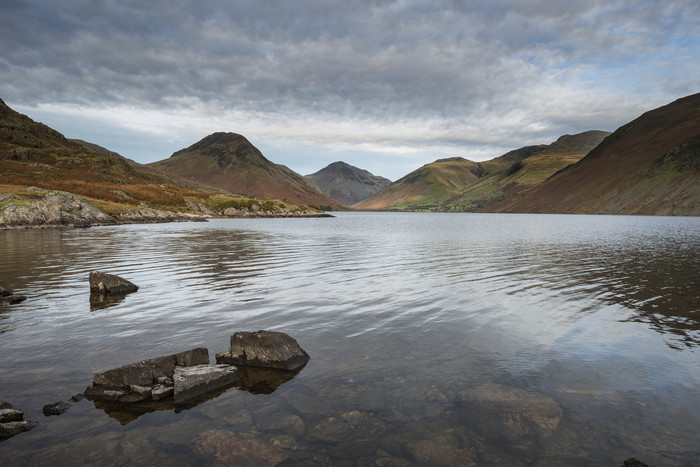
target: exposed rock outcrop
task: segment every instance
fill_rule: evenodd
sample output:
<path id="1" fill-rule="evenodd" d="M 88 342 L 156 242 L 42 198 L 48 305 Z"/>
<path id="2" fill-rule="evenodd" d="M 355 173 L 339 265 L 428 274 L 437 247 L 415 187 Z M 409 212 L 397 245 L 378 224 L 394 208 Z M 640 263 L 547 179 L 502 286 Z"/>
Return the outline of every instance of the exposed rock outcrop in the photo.
<path id="1" fill-rule="evenodd" d="M 261 330 L 256 332 L 235 332 L 230 339 L 230 351 L 216 354 L 216 363 L 240 366 L 249 366 L 280 369 L 285 370 L 297 370 L 303 367 L 311 357 L 301 348 L 296 340 L 286 334 L 279 332 Z"/>
<path id="2" fill-rule="evenodd" d="M 14 295 L 14 291 L 4 288 L 0 286 L 0 304 L 6 303 L 9 304 L 17 304 L 25 301 L 27 297 L 22 295 Z"/>
<path id="3" fill-rule="evenodd" d="M 147 360 L 127 365 L 100 373 L 96 373 L 93 377 L 93 385 L 86 389 L 85 396 L 91 400 L 106 400 L 124 402 L 128 403 L 163 399 L 170 391 L 166 388 L 174 388 L 174 380 L 175 368 L 179 367 L 209 364 L 209 357 L 207 348 L 197 348 L 187 351 Z"/>
<path id="4" fill-rule="evenodd" d="M 23 419 L 24 413 L 11 407 L 12 405 L 4 401 L 0 401 L 0 441 L 4 440 L 23 432 L 29 431 L 38 425 L 38 422 L 26 421 Z"/>
<path id="5" fill-rule="evenodd" d="M 97 271 L 92 271 L 89 275 L 89 280 L 91 291 L 101 293 L 101 294 L 112 293 L 122 294 L 137 291 L 139 287 L 129 281 L 118 276 Z"/>

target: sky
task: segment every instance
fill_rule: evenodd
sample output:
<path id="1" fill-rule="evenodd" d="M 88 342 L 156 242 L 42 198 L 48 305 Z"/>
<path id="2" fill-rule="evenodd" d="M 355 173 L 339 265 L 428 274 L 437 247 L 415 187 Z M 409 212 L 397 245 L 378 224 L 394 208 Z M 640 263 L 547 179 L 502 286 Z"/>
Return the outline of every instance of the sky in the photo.
<path id="1" fill-rule="evenodd" d="M 217 130 L 244 134 L 269 159 L 306 175 L 339 160 L 394 180 L 438 158 L 461 156 L 476 161 L 487 160 L 524 145 L 553 143 L 559 136 L 594 129 L 613 131 L 646 111 L 700 91 L 700 5 L 697 0 L 493 0 L 489 1 L 367 0 L 148 0 L 4 0 L 0 20 L 0 96 L 10 107 L 63 133 L 66 137 L 87 140 L 143 163 L 164 159 Z"/>

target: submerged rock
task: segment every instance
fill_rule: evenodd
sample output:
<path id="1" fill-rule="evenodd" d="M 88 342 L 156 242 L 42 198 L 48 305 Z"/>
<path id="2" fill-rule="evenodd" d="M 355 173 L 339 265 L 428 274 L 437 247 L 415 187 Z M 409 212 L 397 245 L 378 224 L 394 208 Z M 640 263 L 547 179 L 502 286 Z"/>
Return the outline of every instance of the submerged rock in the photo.
<path id="1" fill-rule="evenodd" d="M 21 295 L 15 295 L 13 290 L 7 289 L 0 286 L 0 303 L 17 304 L 25 301 L 28 297 Z"/>
<path id="2" fill-rule="evenodd" d="M 230 339 L 230 352 L 216 354 L 216 361 L 220 364 L 227 364 L 239 366 L 248 366 L 280 369 L 285 370 L 297 370 L 303 367 L 311 357 L 301 348 L 296 340 L 286 334 L 279 332 L 261 330 L 256 332 L 235 332 Z"/>
<path id="3" fill-rule="evenodd" d="M 470 424 L 476 424 L 484 436 L 495 438 L 505 437 L 510 440 L 516 440 L 527 435 L 541 435 L 548 438 L 558 426 L 563 414 L 563 410 L 553 398 L 542 394 L 530 393 L 517 388 L 512 388 L 492 383 L 487 383 L 468 390 L 463 394 L 466 399 L 459 404 L 460 416 Z"/>
<path id="4" fill-rule="evenodd" d="M 204 364 L 184 367 L 176 367 L 174 371 L 174 402 L 178 404 L 214 390 L 223 387 L 233 384 L 240 379 L 238 375 L 235 367 L 228 365 L 214 365 Z"/>
<path id="5" fill-rule="evenodd" d="M 625 460 L 622 466 L 620 467 L 649 467 L 647 464 L 635 458 L 630 458 L 626 460 Z"/>
<path id="6" fill-rule="evenodd" d="M 115 275 L 103 273 L 98 271 L 92 271 L 89 275 L 89 280 L 91 291 L 98 292 L 103 294 L 108 293 L 116 293 L 120 294 L 138 291 L 138 286 L 125 279 Z"/>
<path id="7" fill-rule="evenodd" d="M 251 435 L 242 435 L 227 431 L 212 430 L 203 433 L 196 437 L 194 441 L 196 453 L 206 459 L 209 464 L 218 465 L 229 465 L 259 467 L 277 465 L 289 457 L 284 451 Z"/>

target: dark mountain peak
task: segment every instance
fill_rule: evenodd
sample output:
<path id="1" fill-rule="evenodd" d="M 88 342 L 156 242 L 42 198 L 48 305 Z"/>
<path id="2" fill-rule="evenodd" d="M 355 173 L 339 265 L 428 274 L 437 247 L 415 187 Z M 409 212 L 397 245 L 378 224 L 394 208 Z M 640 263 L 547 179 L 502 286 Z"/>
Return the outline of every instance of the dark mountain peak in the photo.
<path id="1" fill-rule="evenodd" d="M 216 159 L 218 167 L 223 168 L 228 166 L 241 164 L 262 167 L 270 166 L 272 163 L 264 157 L 260 151 L 254 146 L 243 136 L 237 133 L 225 132 L 216 132 L 204 138 L 191 146 L 173 153 L 172 158 L 186 157 L 194 154 L 208 156 Z"/>
<path id="2" fill-rule="evenodd" d="M 311 184 L 321 191 L 342 204 L 351 205 L 366 198 L 392 182 L 384 177 L 377 176 L 366 170 L 355 167 L 342 161 L 332 163 L 315 173 L 305 177 Z"/>
<path id="3" fill-rule="evenodd" d="M 561 136 L 547 148 L 547 152 L 561 152 L 582 154 L 586 154 L 596 147 L 599 144 L 608 136 L 612 133 L 599 130 L 591 130 L 573 135 L 566 134 Z"/>

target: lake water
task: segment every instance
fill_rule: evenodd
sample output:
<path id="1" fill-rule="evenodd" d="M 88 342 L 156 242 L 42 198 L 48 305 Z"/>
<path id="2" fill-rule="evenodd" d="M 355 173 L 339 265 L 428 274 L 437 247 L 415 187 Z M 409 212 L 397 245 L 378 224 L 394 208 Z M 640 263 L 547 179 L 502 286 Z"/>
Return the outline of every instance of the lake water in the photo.
<path id="1" fill-rule="evenodd" d="M 201 223 L 119 226 L 84 229 L 0 231 L 0 284 L 28 297 L 21 305 L 0 305 L 0 396 L 41 425 L 0 443 L 1 465 L 199 465 L 203 464 L 362 465 L 618 465 L 631 456 L 653 465 L 699 465 L 700 453 L 700 218 L 396 213 L 338 213 L 334 219 L 224 219 Z M 60 416 L 44 417 L 42 407 L 84 391 L 95 372 L 204 345 L 212 354 L 227 350 L 232 332 L 259 329 L 283 331 L 294 337 L 312 358 L 297 376 L 262 390 L 236 386 L 183 409 L 131 413 L 82 399 Z M 111 304 L 91 303 L 87 275 L 92 269 L 118 274 L 139 285 L 141 290 Z"/>

